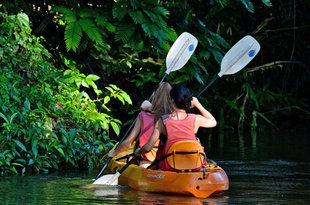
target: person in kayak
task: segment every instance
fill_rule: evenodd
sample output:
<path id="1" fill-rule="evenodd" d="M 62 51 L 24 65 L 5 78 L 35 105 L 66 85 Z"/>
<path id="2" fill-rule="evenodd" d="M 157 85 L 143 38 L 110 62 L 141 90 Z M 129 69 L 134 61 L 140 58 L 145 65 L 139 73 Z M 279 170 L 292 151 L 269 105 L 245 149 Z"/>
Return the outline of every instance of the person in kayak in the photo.
<path id="1" fill-rule="evenodd" d="M 147 143 L 142 147 L 137 149 L 135 152 L 136 155 L 142 155 L 150 151 L 159 138 L 160 135 L 166 135 L 167 139 L 164 145 L 162 152 L 162 156 L 166 155 L 171 145 L 179 141 L 196 140 L 196 134 L 199 128 L 199 127 L 210 128 L 214 127 L 218 124 L 216 120 L 211 113 L 206 110 L 200 103 L 197 98 L 192 96 L 189 90 L 185 87 L 181 85 L 174 85 L 170 92 L 170 96 L 176 108 L 171 114 L 165 115 L 160 118 L 156 121 L 154 129 L 152 135 Z M 176 171 L 168 164 L 166 159 L 159 162 L 158 167 L 161 170 L 172 171 Z M 191 108 L 197 108 L 201 114 L 193 114 L 187 112 Z"/>
<path id="2" fill-rule="evenodd" d="M 109 151 L 108 156 L 113 157 L 124 151 L 128 149 L 137 138 L 138 136 L 138 147 L 141 148 L 149 139 L 153 131 L 154 124 L 161 116 L 166 114 L 171 113 L 174 108 L 170 98 L 171 85 L 167 82 L 163 82 L 157 88 L 152 99 L 152 103 L 146 100 L 141 105 L 142 111 L 141 111 L 137 120 L 132 130 L 126 139 L 119 145 L 117 149 Z M 145 154 L 141 155 L 142 159 L 139 164 L 141 166 L 146 167 L 151 164 L 152 160 L 154 160 L 156 153 L 155 151 L 154 156 L 149 155 Z"/>

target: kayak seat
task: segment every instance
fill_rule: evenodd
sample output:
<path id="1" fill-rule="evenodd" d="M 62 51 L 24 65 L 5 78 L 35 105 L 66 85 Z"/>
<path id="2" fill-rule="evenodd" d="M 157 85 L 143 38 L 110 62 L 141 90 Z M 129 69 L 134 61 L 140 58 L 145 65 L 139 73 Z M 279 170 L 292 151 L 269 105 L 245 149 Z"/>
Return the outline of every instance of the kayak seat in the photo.
<path id="1" fill-rule="evenodd" d="M 152 162 L 156 159 L 156 155 L 158 148 L 159 141 L 158 139 L 154 146 L 150 152 L 144 154 L 144 155 L 148 161 Z"/>
<path id="2" fill-rule="evenodd" d="M 204 150 L 200 143 L 196 141 L 181 141 L 174 143 L 169 149 L 167 155 L 167 161 L 170 166 L 175 169 L 183 172 L 186 171 L 191 171 L 202 167 L 206 157 L 205 156 Z"/>

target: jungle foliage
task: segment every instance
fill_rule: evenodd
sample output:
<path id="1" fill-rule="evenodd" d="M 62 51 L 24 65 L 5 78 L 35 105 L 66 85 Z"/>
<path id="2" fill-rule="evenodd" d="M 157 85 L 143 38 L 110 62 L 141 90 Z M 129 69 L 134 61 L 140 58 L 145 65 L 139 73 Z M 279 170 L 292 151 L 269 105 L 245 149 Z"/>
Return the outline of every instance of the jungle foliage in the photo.
<path id="1" fill-rule="evenodd" d="M 94 83 L 100 78 L 94 74 L 87 75 L 81 74 L 74 62 L 63 58 L 63 64 L 67 66 L 65 70 L 56 69 L 52 63 L 51 54 L 39 43 L 42 38 L 31 35 L 28 16 L 24 13 L 6 16 L 4 13 L 0 13 L 1 20 L 0 25 L 1 30 L 0 45 L 0 67 L 0 108 L 1 127 L 0 140 L 0 167 L 2 174 L 8 171 L 15 173 L 24 173 L 31 170 L 35 172 L 46 172 L 51 168 L 57 169 L 61 166 L 68 164 L 75 167 L 80 166 L 88 166 L 92 167 L 100 162 L 105 150 L 113 146 L 107 133 L 111 125 L 116 134 L 119 134 L 121 122 L 117 119 L 113 118 L 108 107 L 109 101 L 115 98 L 123 103 L 131 103 L 130 97 L 123 91 L 113 84 L 106 86 L 105 98 L 98 98 L 103 93 Z M 84 89 L 91 89 L 98 96 L 93 100 Z"/>
<path id="2" fill-rule="evenodd" d="M 144 0 L 88 1 L 71 0 L 65 1 L 52 1 L 16 0 L 3 3 L 0 8 L 1 14 L 0 68 L 1 76 L 0 120 L 3 124 L 0 129 L 1 133 L 0 152 L 0 169 L 14 172 L 31 170 L 46 171 L 50 168 L 58 169 L 62 165 L 97 167 L 104 158 L 105 151 L 112 146 L 111 140 L 124 131 L 138 113 L 140 103 L 150 95 L 165 72 L 165 57 L 176 38 L 184 31 L 190 32 L 199 39 L 198 47 L 193 56 L 184 68 L 169 75 L 165 80 L 172 84 L 181 83 L 190 88 L 194 95 L 198 94 L 203 88 L 219 71 L 221 59 L 230 47 L 244 36 L 250 34 L 260 42 L 262 48 L 259 54 L 250 65 L 239 73 L 229 77 L 224 77 L 214 85 L 201 97 L 201 101 L 219 120 L 220 129 L 258 128 L 264 126 L 276 128 L 281 125 L 279 118 L 296 118 L 304 120 L 308 118 L 309 102 L 306 98 L 309 92 L 308 48 L 308 44 L 303 42 L 309 35 L 309 17 L 306 12 L 310 5 L 306 0 L 273 1 L 265 0 L 258 1 L 242 0 L 229 1 L 225 0 L 162 1 Z"/>

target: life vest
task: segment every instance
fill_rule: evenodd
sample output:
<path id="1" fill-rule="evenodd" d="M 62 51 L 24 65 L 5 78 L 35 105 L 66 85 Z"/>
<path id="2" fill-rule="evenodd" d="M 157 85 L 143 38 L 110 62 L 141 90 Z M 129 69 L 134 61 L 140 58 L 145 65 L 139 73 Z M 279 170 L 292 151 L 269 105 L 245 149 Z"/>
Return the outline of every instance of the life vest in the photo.
<path id="1" fill-rule="evenodd" d="M 143 111 L 141 111 L 139 115 L 139 116 L 141 120 L 141 126 L 140 133 L 138 138 L 139 144 L 139 148 L 140 148 L 147 143 L 151 136 L 153 131 L 155 115 L 151 113 Z M 155 148 L 154 150 L 154 147 L 151 151 L 140 156 L 142 157 L 144 161 L 148 161 L 152 162 L 155 158 L 157 149 Z M 154 146 L 157 147 L 158 145 L 158 141 Z"/>
<path id="2" fill-rule="evenodd" d="M 167 155 L 168 153 L 169 148 L 175 143 L 181 141 L 197 141 L 194 130 L 195 126 L 196 115 L 188 113 L 187 117 L 185 119 L 181 120 L 175 120 L 173 119 L 168 115 L 163 116 L 163 122 L 166 128 L 167 132 L 167 140 L 164 146 L 163 151 L 159 154 L 162 156 Z M 158 168 L 161 170 L 171 171 L 175 171 L 168 163 L 166 159 L 165 159 L 161 161 L 160 160 Z"/>

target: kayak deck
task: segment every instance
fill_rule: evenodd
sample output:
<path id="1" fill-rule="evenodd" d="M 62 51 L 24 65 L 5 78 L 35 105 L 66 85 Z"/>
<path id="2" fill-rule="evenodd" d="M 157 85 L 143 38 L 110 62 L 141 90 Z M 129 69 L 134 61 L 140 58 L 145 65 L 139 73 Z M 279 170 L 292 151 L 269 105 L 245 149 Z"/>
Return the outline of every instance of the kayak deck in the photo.
<path id="1" fill-rule="evenodd" d="M 190 195 L 201 198 L 205 198 L 210 196 L 211 194 L 228 190 L 229 185 L 229 181 L 227 176 L 224 170 L 220 167 L 212 163 L 208 163 L 205 171 L 191 172 L 174 172 L 158 170 L 147 169 L 133 164 L 128 167 L 120 176 L 118 180 L 118 184 L 125 186 L 129 186 L 134 189 L 148 192 L 167 193 L 175 194 Z M 109 169 L 111 173 L 115 173 L 123 167 L 126 163 L 126 159 L 118 160 L 117 159 L 124 156 L 133 153 L 130 149 L 113 158 L 109 165 Z"/>

